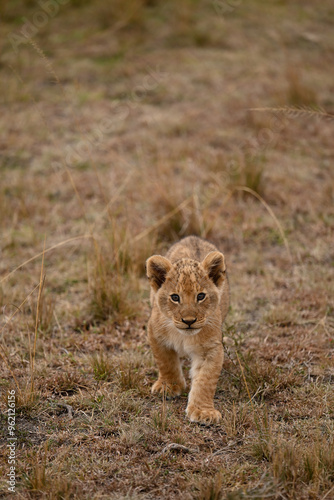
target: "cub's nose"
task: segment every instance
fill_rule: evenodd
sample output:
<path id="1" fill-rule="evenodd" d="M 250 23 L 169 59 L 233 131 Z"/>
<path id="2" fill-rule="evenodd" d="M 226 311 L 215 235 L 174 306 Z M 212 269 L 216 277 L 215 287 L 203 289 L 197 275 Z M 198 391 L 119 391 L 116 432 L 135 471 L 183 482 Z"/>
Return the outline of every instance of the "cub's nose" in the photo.
<path id="1" fill-rule="evenodd" d="M 182 322 L 188 325 L 189 327 L 196 322 L 197 319 L 196 318 L 194 319 L 183 319 L 182 317 Z"/>

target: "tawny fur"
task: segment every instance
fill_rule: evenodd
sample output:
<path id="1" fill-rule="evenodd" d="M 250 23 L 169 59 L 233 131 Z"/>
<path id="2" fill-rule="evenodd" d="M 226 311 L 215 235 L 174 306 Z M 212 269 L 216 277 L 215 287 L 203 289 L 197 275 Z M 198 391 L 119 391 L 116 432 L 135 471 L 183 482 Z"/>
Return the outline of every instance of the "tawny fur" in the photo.
<path id="1" fill-rule="evenodd" d="M 159 377 L 152 387 L 152 392 L 162 391 L 164 387 L 172 395 L 179 395 L 187 387 L 182 371 L 180 357 L 187 356 L 191 358 L 191 385 L 186 412 L 191 421 L 207 423 L 219 422 L 222 414 L 214 408 L 213 399 L 223 362 L 222 325 L 227 313 L 229 304 L 229 288 L 224 256 L 211 243 L 191 235 L 172 246 L 165 257 L 156 255 L 149 258 L 146 263 L 147 273 L 151 287 L 151 299 L 152 311 L 148 326 L 148 337 L 159 371 Z M 172 300 L 178 297 L 178 301 Z"/>

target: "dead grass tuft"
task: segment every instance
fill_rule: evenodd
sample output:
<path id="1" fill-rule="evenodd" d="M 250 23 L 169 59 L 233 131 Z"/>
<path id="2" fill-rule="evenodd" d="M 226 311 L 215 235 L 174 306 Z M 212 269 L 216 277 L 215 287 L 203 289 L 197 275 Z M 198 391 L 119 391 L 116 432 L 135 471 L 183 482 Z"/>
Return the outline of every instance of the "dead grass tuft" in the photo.
<path id="1" fill-rule="evenodd" d="M 110 317 L 118 321 L 136 315 L 139 307 L 140 295 L 140 285 L 138 279 L 139 268 L 142 264 L 136 257 L 136 253 L 131 252 L 131 240 L 127 231 L 114 225 L 109 239 L 105 240 L 102 245 L 95 241 L 94 250 L 91 257 L 92 261 L 92 269 L 89 276 L 89 288 L 92 299 L 90 309 L 94 319 L 100 321 L 106 320 Z"/>
<path id="2" fill-rule="evenodd" d="M 85 387 L 85 379 L 81 374 L 76 371 L 69 371 L 63 372 L 56 372 L 53 377 L 40 379 L 37 382 L 37 387 L 41 390 L 45 389 L 50 390 L 55 394 L 62 395 L 71 395 L 79 391 L 79 389 Z"/>
<path id="3" fill-rule="evenodd" d="M 77 484 L 73 484 L 73 481 L 64 474 L 60 475 L 54 475 L 50 470 L 48 460 L 50 455 L 47 444 L 44 444 L 37 452 L 32 454 L 28 457 L 27 472 L 24 473 L 24 482 L 29 498 L 33 498 L 46 497 L 52 500 L 60 499 L 69 500 L 76 497 L 82 493 L 80 486 Z"/>
<path id="4" fill-rule="evenodd" d="M 225 345 L 230 362 L 229 367 L 229 372 L 232 376 L 231 382 L 239 392 L 248 391 L 250 392 L 251 399 L 261 402 L 265 400 L 270 399 L 281 392 L 290 388 L 299 387 L 302 382 L 302 378 L 294 371 L 273 364 L 272 360 L 267 360 L 260 357 L 258 352 L 249 350 L 245 353 L 242 348 L 243 340 L 243 336 L 233 333 L 233 326 L 229 331 L 230 337 L 234 343 L 234 349 Z M 240 362 L 243 373 L 240 370 Z"/>
<path id="5" fill-rule="evenodd" d="M 201 481 L 198 487 L 199 490 L 195 497 L 198 500 L 223 500 L 222 483 L 223 485 L 222 473 L 220 472 L 214 476 L 207 479 Z"/>
<path id="6" fill-rule="evenodd" d="M 317 496 L 328 493 L 333 485 L 333 466 L 334 462 L 332 441 L 321 437 L 310 443 L 306 446 L 295 439 L 291 441 L 287 441 L 281 436 L 275 437 L 271 432 L 265 436 L 259 435 L 258 440 L 253 442 L 253 453 L 256 458 L 261 461 L 266 460 L 270 465 L 271 472 L 273 477 L 279 484 L 284 485 L 284 490 L 293 498 L 298 498 L 298 496 L 305 486 L 309 486 L 313 494 Z"/>
<path id="7" fill-rule="evenodd" d="M 110 380 L 114 371 L 113 363 L 111 359 L 102 352 L 93 354 L 90 360 L 91 365 L 93 370 L 95 380 L 99 381 L 106 380 Z"/>
<path id="8" fill-rule="evenodd" d="M 251 154 L 246 154 L 238 161 L 233 162 L 233 167 L 230 171 L 230 187 L 232 188 L 236 186 L 243 186 L 257 193 L 262 196 L 264 195 L 264 183 L 263 176 L 266 160 L 264 154 L 249 155 Z M 248 195 L 245 191 L 242 195 Z"/>
<path id="9" fill-rule="evenodd" d="M 54 315 L 56 302 L 54 297 L 51 293 L 44 289 L 42 296 L 41 294 L 40 306 L 38 324 L 39 334 L 46 334 L 50 333 L 55 323 L 55 319 Z M 35 325 L 36 319 L 36 314 L 37 312 L 33 304 L 31 304 L 32 318 Z"/>

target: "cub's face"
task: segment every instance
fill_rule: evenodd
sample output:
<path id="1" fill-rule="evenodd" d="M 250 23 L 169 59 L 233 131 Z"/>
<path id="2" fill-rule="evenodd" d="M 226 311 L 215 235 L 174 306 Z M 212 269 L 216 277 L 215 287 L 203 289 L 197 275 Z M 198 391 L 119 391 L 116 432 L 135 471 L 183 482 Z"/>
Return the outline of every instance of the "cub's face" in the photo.
<path id="1" fill-rule="evenodd" d="M 156 297 L 160 311 L 173 322 L 177 329 L 183 334 L 190 335 L 198 333 L 203 326 L 214 321 L 215 313 L 219 308 L 220 293 L 225 279 L 225 265 L 223 253 L 217 252 L 210 252 L 201 263 L 190 259 L 182 259 L 173 264 L 166 258 L 159 256 L 154 256 L 147 260 L 147 274 Z"/>

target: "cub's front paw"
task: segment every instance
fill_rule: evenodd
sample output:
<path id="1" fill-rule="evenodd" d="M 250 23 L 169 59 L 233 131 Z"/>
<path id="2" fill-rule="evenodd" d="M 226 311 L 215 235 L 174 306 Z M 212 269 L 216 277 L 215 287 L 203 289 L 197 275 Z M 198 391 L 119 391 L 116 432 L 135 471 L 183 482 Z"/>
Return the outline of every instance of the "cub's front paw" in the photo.
<path id="1" fill-rule="evenodd" d="M 186 413 L 190 421 L 205 424 L 210 424 L 219 423 L 222 417 L 220 412 L 214 408 L 204 409 L 199 408 L 194 406 L 187 406 Z"/>
<path id="2" fill-rule="evenodd" d="M 182 382 L 169 382 L 159 379 L 153 384 L 153 385 L 151 390 L 152 394 L 158 392 L 163 393 L 163 391 L 166 391 L 166 394 L 172 397 L 178 396 L 182 393 L 186 386 L 186 384 Z"/>

